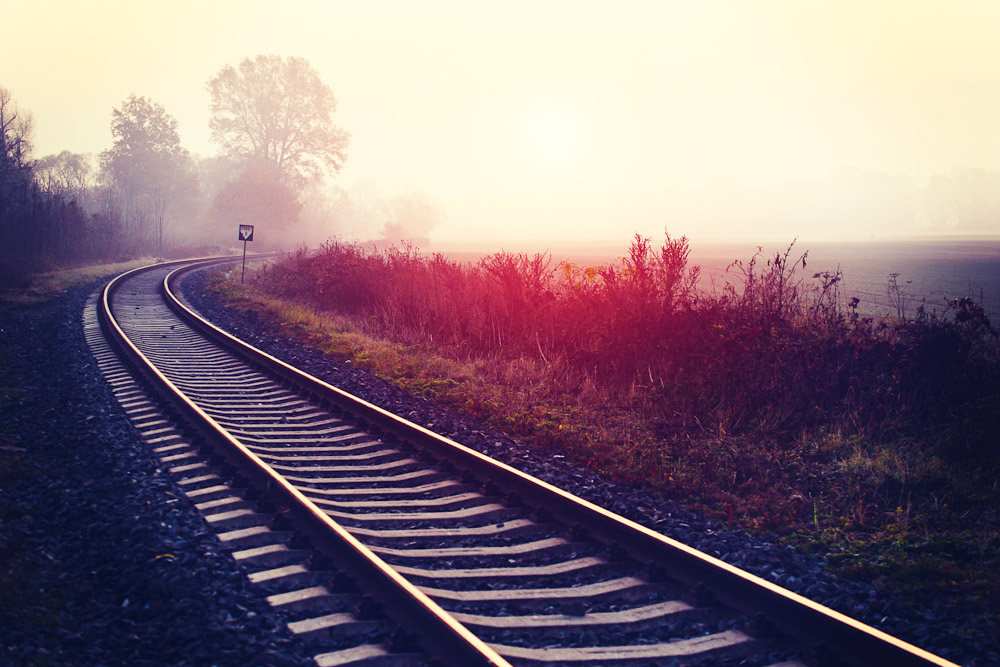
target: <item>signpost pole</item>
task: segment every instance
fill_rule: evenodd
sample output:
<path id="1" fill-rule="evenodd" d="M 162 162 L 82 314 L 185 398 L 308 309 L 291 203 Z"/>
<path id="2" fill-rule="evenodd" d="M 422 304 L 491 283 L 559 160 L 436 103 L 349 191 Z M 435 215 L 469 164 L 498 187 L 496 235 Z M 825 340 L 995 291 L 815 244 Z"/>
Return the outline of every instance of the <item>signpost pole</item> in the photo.
<path id="1" fill-rule="evenodd" d="M 253 236 L 254 226 L 242 224 L 239 226 L 238 239 L 243 241 L 243 259 L 241 273 L 241 285 L 244 281 L 245 273 L 246 253 L 247 241 L 253 241 Z"/>

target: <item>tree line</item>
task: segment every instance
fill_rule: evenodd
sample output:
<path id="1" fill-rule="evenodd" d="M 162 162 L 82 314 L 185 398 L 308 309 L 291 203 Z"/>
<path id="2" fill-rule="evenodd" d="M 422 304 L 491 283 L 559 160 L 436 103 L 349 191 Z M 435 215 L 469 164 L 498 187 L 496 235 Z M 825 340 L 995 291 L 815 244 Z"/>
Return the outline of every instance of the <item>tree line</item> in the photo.
<path id="1" fill-rule="evenodd" d="M 59 267 L 189 252 L 194 245 L 209 248 L 232 243 L 237 223 L 268 225 L 272 229 L 289 229 L 299 220 L 310 192 L 317 192 L 324 178 L 337 174 L 345 161 L 350 135 L 332 121 L 339 101 L 308 62 L 302 58 L 261 55 L 224 68 L 208 82 L 211 139 L 221 149 L 217 157 L 198 158 L 182 147 L 176 119 L 160 104 L 144 96 L 131 95 L 111 113 L 112 145 L 97 156 L 63 152 L 34 159 L 32 140 L 34 128 L 31 115 L 18 107 L 11 92 L 0 86 L 0 245 L 0 282 L 13 283 L 37 271 Z"/>

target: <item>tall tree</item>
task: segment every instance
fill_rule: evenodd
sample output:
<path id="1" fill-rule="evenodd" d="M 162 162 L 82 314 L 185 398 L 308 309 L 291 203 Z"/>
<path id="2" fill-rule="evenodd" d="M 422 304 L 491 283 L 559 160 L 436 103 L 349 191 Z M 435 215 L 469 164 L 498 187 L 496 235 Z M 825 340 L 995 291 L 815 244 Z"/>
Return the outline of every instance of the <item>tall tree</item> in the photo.
<path id="1" fill-rule="evenodd" d="M 126 220 L 148 230 L 140 234 L 156 233 L 162 250 L 165 219 L 172 205 L 192 197 L 197 190 L 197 183 L 188 151 L 181 147 L 176 120 L 159 104 L 133 94 L 125 101 L 120 109 L 113 109 L 111 128 L 114 139 L 113 147 L 100 155 L 102 177 L 123 197 Z"/>
<path id="2" fill-rule="evenodd" d="M 164 107 L 144 97 L 138 97 L 133 94 L 125 101 L 120 109 L 113 109 L 111 128 L 114 141 L 112 148 L 100 154 L 103 177 L 130 198 L 158 193 L 171 188 L 184 176 L 189 167 L 189 154 L 180 144 L 176 120 L 165 111 Z"/>
<path id="3" fill-rule="evenodd" d="M 210 127 L 212 139 L 230 156 L 242 160 L 264 160 L 270 162 L 293 181 L 301 181 L 317 177 L 327 171 L 338 172 L 346 157 L 350 134 L 333 124 L 332 116 L 338 104 L 334 94 L 305 59 L 293 57 L 284 59 L 276 55 L 260 55 L 252 59 L 244 59 L 236 68 L 226 65 L 207 85 L 210 96 Z"/>

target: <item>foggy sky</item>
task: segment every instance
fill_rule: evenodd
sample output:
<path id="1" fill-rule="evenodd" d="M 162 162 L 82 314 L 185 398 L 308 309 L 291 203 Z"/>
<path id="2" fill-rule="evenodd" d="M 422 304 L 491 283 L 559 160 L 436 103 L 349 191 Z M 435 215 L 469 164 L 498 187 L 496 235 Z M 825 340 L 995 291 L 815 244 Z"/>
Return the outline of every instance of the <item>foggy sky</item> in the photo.
<path id="1" fill-rule="evenodd" d="M 111 145 L 110 112 L 132 93 L 160 102 L 178 121 L 183 146 L 204 157 L 216 154 L 208 139 L 206 82 L 224 66 L 261 53 L 305 57 L 341 101 L 335 120 L 353 135 L 348 158 L 339 184 L 373 183 L 388 195 L 407 189 L 425 192 L 442 204 L 446 220 L 431 232 L 433 240 L 580 239 L 627 240 L 634 231 L 658 236 L 664 228 L 697 239 L 856 238 L 919 231 L 919 222 L 895 197 L 915 199 L 932 176 L 960 167 L 1000 168 L 1000 2 L 955 1 L 569 2 L 173 2 L 165 6 L 136 2 L 40 2 L 5 5 L 5 33 L 0 45 L 0 82 L 34 118 L 35 158 L 64 151 L 97 153 Z"/>

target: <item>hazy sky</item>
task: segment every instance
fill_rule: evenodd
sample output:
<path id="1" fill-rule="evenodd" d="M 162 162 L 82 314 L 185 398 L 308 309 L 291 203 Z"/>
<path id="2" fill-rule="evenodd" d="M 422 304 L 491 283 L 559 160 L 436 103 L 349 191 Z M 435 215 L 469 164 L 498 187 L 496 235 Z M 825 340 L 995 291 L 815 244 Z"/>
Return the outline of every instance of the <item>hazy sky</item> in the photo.
<path id="1" fill-rule="evenodd" d="M 0 82 L 34 118 L 36 157 L 65 150 L 96 153 L 110 146 L 110 112 L 132 93 L 153 99 L 179 120 L 182 143 L 195 154 L 213 155 L 207 124 L 207 81 L 225 65 L 265 52 L 307 58 L 339 98 L 338 123 L 353 135 L 341 185 L 370 181 L 388 195 L 406 188 L 420 189 L 440 201 L 448 220 L 433 232 L 435 240 L 528 238 L 628 239 L 634 231 L 659 235 L 663 229 L 697 238 L 825 237 L 906 231 L 909 222 L 862 214 L 871 171 L 901 191 L 920 189 L 931 175 L 962 166 L 1000 169 L 1000 3 L 970 0 L 832 1 L 628 2 L 483 1 L 343 2 L 170 1 L 4 2 L 0 62 Z"/>

